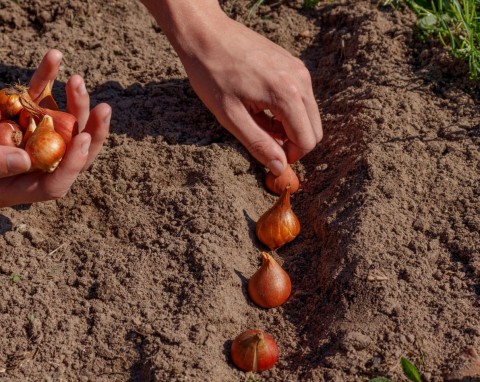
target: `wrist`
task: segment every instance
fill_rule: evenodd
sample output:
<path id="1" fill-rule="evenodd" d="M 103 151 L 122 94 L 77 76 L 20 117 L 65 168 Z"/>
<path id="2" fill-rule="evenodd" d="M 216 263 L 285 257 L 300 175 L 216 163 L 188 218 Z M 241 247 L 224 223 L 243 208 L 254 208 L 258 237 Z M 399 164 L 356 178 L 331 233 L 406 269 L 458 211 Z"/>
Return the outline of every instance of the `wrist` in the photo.
<path id="1" fill-rule="evenodd" d="M 203 52 L 207 51 L 211 42 L 212 36 L 218 33 L 220 26 L 228 17 L 221 8 L 217 0 L 205 0 L 192 2 L 187 0 L 141 0 L 158 23 L 182 61 L 187 58 L 198 57 Z"/>

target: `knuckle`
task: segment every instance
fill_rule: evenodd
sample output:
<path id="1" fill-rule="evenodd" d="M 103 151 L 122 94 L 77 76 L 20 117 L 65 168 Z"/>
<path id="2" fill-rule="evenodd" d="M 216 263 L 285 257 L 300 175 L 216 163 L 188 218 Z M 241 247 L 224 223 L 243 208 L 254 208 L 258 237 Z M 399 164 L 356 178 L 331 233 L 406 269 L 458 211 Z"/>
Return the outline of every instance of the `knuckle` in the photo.
<path id="1" fill-rule="evenodd" d="M 53 188 L 51 189 L 46 190 L 46 199 L 49 200 L 57 200 L 62 198 L 66 196 L 68 192 L 68 190 Z"/>
<path id="2" fill-rule="evenodd" d="M 235 119 L 235 113 L 237 104 L 231 97 L 223 96 L 218 99 L 217 104 L 213 109 L 213 114 L 214 112 L 216 118 L 220 124 L 227 127 L 231 125 Z"/>
<path id="3" fill-rule="evenodd" d="M 300 91 L 295 83 L 290 80 L 286 80 L 282 83 L 284 84 L 282 92 L 283 97 L 287 100 L 291 100 L 300 99 L 301 95 Z"/>
<path id="4" fill-rule="evenodd" d="M 324 135 L 323 130 L 322 128 L 318 131 L 317 136 L 317 143 L 321 141 L 322 140 Z"/>
<path id="5" fill-rule="evenodd" d="M 263 141 L 255 141 L 250 143 L 249 143 L 247 147 L 248 150 L 254 157 L 259 158 L 266 158 L 269 151 L 269 146 L 267 142 Z"/>
<path id="6" fill-rule="evenodd" d="M 302 146 L 301 146 L 304 151 L 309 152 L 315 148 L 317 144 L 317 141 L 314 139 L 310 139 L 303 142 Z"/>
<path id="7" fill-rule="evenodd" d="M 299 78 L 302 83 L 311 83 L 311 76 L 310 72 L 305 65 L 301 59 L 295 58 L 295 63 L 294 65 L 295 75 L 298 79 Z"/>
<path id="8" fill-rule="evenodd" d="M 300 71 L 298 75 L 299 75 L 300 81 L 307 86 L 310 87 L 312 86 L 312 80 L 310 72 L 309 73 L 308 69 L 304 68 L 304 69 Z"/>
<path id="9" fill-rule="evenodd" d="M 278 73 L 275 83 L 273 84 L 271 93 L 272 95 L 272 103 L 277 104 L 287 104 L 296 101 L 300 102 L 302 98 L 302 93 L 299 87 L 300 84 L 296 76 L 293 72 L 285 72 Z"/>
<path id="10" fill-rule="evenodd" d="M 297 69 L 298 68 L 305 68 L 304 62 L 299 58 L 297 57 L 293 57 L 293 62 Z"/>
<path id="11" fill-rule="evenodd" d="M 221 110 L 228 110 L 232 105 L 232 101 L 229 96 L 222 95 L 218 97 L 217 102 L 218 102 L 218 106 L 220 109 Z"/>

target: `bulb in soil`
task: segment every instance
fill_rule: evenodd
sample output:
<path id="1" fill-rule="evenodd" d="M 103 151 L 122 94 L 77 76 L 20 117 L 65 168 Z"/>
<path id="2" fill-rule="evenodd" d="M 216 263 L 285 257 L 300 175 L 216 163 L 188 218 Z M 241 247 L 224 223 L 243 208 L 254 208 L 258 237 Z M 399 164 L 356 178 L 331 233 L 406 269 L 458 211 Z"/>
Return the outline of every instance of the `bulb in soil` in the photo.
<path id="1" fill-rule="evenodd" d="M 300 223 L 297 217 L 291 208 L 290 201 L 290 186 L 287 186 L 284 190 L 274 206 L 264 213 L 256 223 L 256 234 L 259 240 L 273 250 L 278 248 L 294 239 L 300 233 Z"/>
<path id="2" fill-rule="evenodd" d="M 233 363 L 240 369 L 246 371 L 260 372 L 272 368 L 278 360 L 279 354 L 278 346 L 272 336 L 267 333 L 254 329 L 249 329 L 235 338 L 231 346 L 230 355 Z"/>
<path id="3" fill-rule="evenodd" d="M 273 308 L 282 305 L 289 298 L 291 291 L 291 281 L 289 276 L 272 256 L 265 252 L 262 252 L 262 265 L 253 276 L 249 279 L 248 286 L 248 294 L 254 303 L 264 308 Z"/>

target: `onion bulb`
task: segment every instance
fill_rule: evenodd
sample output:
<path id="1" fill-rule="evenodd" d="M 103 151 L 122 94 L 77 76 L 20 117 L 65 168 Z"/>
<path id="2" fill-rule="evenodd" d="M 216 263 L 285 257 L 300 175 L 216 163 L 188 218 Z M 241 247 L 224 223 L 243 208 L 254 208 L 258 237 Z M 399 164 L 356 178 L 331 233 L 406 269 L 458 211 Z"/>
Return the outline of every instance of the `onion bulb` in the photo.
<path id="1" fill-rule="evenodd" d="M 253 276 L 249 279 L 247 289 L 250 297 L 254 303 L 264 308 L 273 308 L 281 305 L 289 298 L 291 291 L 291 281 L 289 275 L 285 271 L 272 256 L 265 252 L 262 252 L 262 262 L 261 266 Z"/>
<path id="2" fill-rule="evenodd" d="M 290 201 L 290 186 L 287 186 L 283 191 L 276 203 L 260 217 L 256 224 L 256 234 L 259 240 L 266 245 L 272 250 L 276 249 L 293 240 L 300 232 L 300 223 L 297 217 L 291 208 Z"/>
<path id="3" fill-rule="evenodd" d="M 20 111 L 18 118 L 18 122 L 21 127 L 23 130 L 27 129 L 30 123 L 30 122 L 33 118 L 30 112 L 24 108 Z"/>
<path id="4" fill-rule="evenodd" d="M 61 161 L 66 150 L 66 144 L 61 135 L 55 131 L 52 116 L 46 115 L 41 121 L 36 129 L 35 129 L 26 143 L 25 148 L 30 157 L 33 169 L 41 170 L 47 172 L 53 172 Z"/>
<path id="5" fill-rule="evenodd" d="M 53 97 L 52 92 L 53 80 L 47 83 L 47 84 L 40 94 L 40 95 L 35 98 L 34 102 L 42 108 L 51 110 L 55 111 L 59 111 L 58 105 Z M 23 108 L 22 109 L 19 114 L 18 119 L 18 123 L 23 129 L 27 129 L 31 125 L 32 115 L 27 109 Z M 22 86 L 17 86 L 16 91 L 20 93 L 25 90 Z"/>
<path id="6" fill-rule="evenodd" d="M 25 89 L 21 92 L 20 101 L 23 106 L 32 116 L 38 120 L 40 120 L 47 115 L 52 118 L 55 127 L 55 131 L 62 136 L 63 139 L 67 144 L 71 141 L 72 137 L 78 133 L 78 123 L 76 118 L 70 113 L 54 110 L 44 108 L 36 104 L 30 97 L 27 90 Z"/>
<path id="7" fill-rule="evenodd" d="M 290 185 L 290 192 L 295 193 L 299 189 L 300 183 L 299 179 L 289 164 L 284 171 L 280 176 L 275 176 L 272 172 L 268 172 L 265 179 L 265 184 L 268 190 L 277 194 L 280 195 L 289 183 Z"/>
<path id="8" fill-rule="evenodd" d="M 24 148 L 26 144 L 29 139 L 35 130 L 36 130 L 37 126 L 35 121 L 34 118 L 30 117 L 28 126 L 27 127 L 24 132 L 23 141 L 23 146 Z"/>
<path id="9" fill-rule="evenodd" d="M 17 147 L 21 146 L 22 142 L 23 135 L 21 130 L 18 124 L 12 121 L 8 120 L 2 120 L 0 123 L 0 145 L 7 146 Z"/>
<path id="10" fill-rule="evenodd" d="M 18 115 L 23 108 L 23 107 L 20 101 L 20 96 L 17 91 L 13 88 L 5 88 L 0 91 L 0 114 L 2 119 L 12 119 Z"/>
<path id="11" fill-rule="evenodd" d="M 267 370 L 273 367 L 277 361 L 279 356 L 278 346 L 272 336 L 267 333 L 254 329 L 249 329 L 235 338 L 231 346 L 230 355 L 233 362 L 236 366 L 242 370 L 247 371 L 259 372 Z"/>
<path id="12" fill-rule="evenodd" d="M 46 85 L 38 97 L 34 100 L 36 104 L 43 108 L 56 111 L 60 110 L 52 94 L 53 80 L 49 81 L 48 81 Z"/>

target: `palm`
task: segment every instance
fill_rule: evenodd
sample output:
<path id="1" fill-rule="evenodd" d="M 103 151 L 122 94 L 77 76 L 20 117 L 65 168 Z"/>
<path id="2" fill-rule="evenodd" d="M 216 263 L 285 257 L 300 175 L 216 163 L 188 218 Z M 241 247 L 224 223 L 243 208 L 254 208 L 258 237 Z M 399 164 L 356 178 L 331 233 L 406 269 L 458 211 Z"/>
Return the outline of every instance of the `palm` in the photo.
<path id="1" fill-rule="evenodd" d="M 90 111 L 90 100 L 82 78 L 74 75 L 67 83 L 66 87 L 68 111 L 76 117 L 79 123 L 79 134 L 75 136 L 69 144 L 65 156 L 57 169 L 51 174 L 39 172 L 25 173 L 25 169 L 21 174 L 14 175 L 6 169 L 6 154 L 16 151 L 22 155 L 26 155 L 23 150 L 7 147 L 0 147 L 0 207 L 23 203 L 29 203 L 59 198 L 66 194 L 80 172 L 85 169 L 91 164 L 98 153 L 108 132 L 111 109 L 107 104 L 100 104 Z M 63 55 L 59 51 L 51 50 L 46 55 L 32 77 L 29 86 L 30 95 L 34 98 L 39 95 L 48 82 L 56 78 Z"/>

